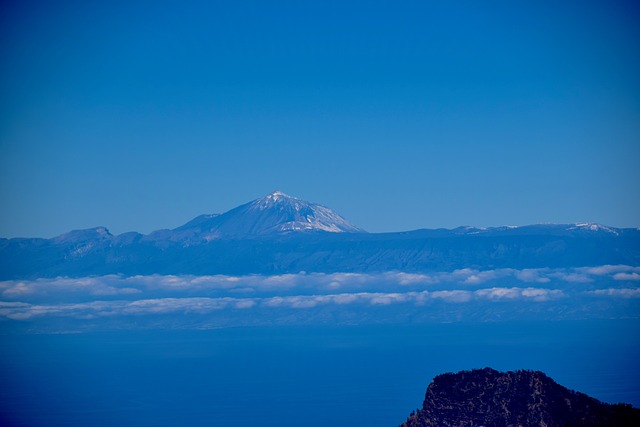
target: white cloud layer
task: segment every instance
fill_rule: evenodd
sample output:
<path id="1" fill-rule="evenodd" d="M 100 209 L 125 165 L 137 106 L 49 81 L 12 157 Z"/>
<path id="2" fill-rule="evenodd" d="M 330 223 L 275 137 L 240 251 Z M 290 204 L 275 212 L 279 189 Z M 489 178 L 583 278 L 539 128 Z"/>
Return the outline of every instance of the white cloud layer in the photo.
<path id="1" fill-rule="evenodd" d="M 568 304 L 579 299 L 583 305 L 595 299 L 632 302 L 640 298 L 640 267 L 626 266 L 600 266 L 574 269 L 503 269 L 487 270 L 465 269 L 425 274 L 398 272 L 388 272 L 376 274 L 336 273 L 332 274 L 306 273 L 265 276 L 256 275 L 240 276 L 215 275 L 211 276 L 124 276 L 112 275 L 74 279 L 60 278 L 0 282 L 0 317 L 15 320 L 41 319 L 50 317 L 84 319 L 114 318 L 119 316 L 206 315 L 214 313 L 231 313 L 235 315 L 258 316 L 284 310 L 300 313 L 331 307 L 337 310 L 385 310 L 395 307 L 425 312 L 444 305 L 451 310 L 457 307 L 507 307 L 508 303 L 519 304 Z M 632 310 L 631 315 L 640 315 Z"/>
<path id="2" fill-rule="evenodd" d="M 615 279 L 613 280 L 624 281 L 640 281 L 640 275 L 636 272 L 628 273 L 624 272 L 620 272 L 615 274 L 614 274 L 613 278 Z"/>
<path id="3" fill-rule="evenodd" d="M 232 276 L 221 275 L 199 276 L 152 275 L 127 277 L 115 275 L 81 278 L 60 278 L 8 281 L 0 282 L 0 295 L 3 300 L 28 300 L 39 297 L 46 298 L 64 295 L 103 297 L 108 296 L 142 296 L 152 292 L 174 294 L 235 293 L 280 293 L 307 289 L 313 292 L 361 291 L 396 289 L 429 290 L 439 288 L 443 290 L 457 287 L 474 289 L 492 283 L 513 287 L 520 283 L 545 285 L 552 288 L 566 283 L 577 284 L 586 284 L 604 280 L 640 282 L 640 267 L 607 265 L 596 267 L 569 269 L 498 269 L 490 270 L 462 269 L 449 272 L 438 272 L 427 274 L 399 272 L 388 272 L 375 274 L 353 273 L 306 273 L 265 276 L 258 275 Z"/>
<path id="4" fill-rule="evenodd" d="M 204 297 L 190 298 L 159 298 L 128 301 L 119 300 L 111 301 L 97 301 L 69 304 L 31 304 L 20 302 L 0 302 L 0 315 L 10 319 L 19 320 L 48 316 L 71 317 L 82 319 L 91 319 L 99 317 L 175 314 L 206 314 L 222 310 L 283 309 L 302 310 L 325 306 L 336 306 L 359 305 L 363 307 L 402 305 L 402 304 L 419 307 L 429 303 L 463 304 L 473 302 L 479 303 L 512 302 L 516 301 L 541 303 L 568 297 L 562 290 L 539 288 L 511 288 L 493 287 L 473 291 L 463 290 L 431 291 L 396 293 L 367 293 L 369 292 L 300 296 L 278 296 L 262 298 L 208 298 Z M 622 298 L 640 298 L 640 289 L 608 289 L 589 291 L 589 295 Z"/>

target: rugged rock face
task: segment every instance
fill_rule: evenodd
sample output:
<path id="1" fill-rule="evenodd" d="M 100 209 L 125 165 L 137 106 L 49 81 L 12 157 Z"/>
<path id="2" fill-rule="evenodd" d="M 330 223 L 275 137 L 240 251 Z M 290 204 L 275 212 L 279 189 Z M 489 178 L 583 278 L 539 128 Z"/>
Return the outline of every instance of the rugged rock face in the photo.
<path id="1" fill-rule="evenodd" d="M 610 405 L 599 401 L 584 394 L 570 390 L 558 384 L 542 372 L 521 370 L 513 372 L 499 372 L 490 368 L 480 370 L 464 371 L 455 374 L 449 373 L 437 376 L 428 387 L 422 409 L 412 413 L 402 427 L 448 426 L 465 427 L 522 427 L 537 426 L 542 427 L 640 426 L 640 410 L 624 404 Z"/>

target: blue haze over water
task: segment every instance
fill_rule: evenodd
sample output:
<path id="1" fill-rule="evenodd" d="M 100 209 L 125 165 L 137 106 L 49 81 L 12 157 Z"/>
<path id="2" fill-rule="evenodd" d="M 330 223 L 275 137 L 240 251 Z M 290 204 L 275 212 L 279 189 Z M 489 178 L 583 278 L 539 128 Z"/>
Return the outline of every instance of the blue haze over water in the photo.
<path id="1" fill-rule="evenodd" d="M 405 270 L 403 261 L 367 274 L 357 269 L 241 270 L 157 270 L 95 270 L 93 262 L 131 253 L 102 250 L 143 233 L 177 225 L 199 213 L 223 212 L 252 196 L 279 188 L 331 206 L 368 232 L 443 227 L 595 222 L 621 227 L 638 227 L 640 167 L 640 105 L 640 8 L 631 1 L 437 2 L 256 2 L 131 2 L 0 2 L 0 246 L 20 249 L 0 259 L 9 273 L 0 280 L 0 426 L 397 426 L 421 403 L 428 383 L 439 373 L 483 367 L 542 370 L 559 383 L 607 402 L 640 405 L 640 274 L 637 239 L 630 258 L 553 264 L 469 263 L 462 259 L 447 271 Z M 218 255 L 186 257 L 187 264 L 225 259 L 224 246 Z M 59 236 L 49 242 L 18 240 L 3 237 Z M 64 260 L 77 260 L 82 270 L 59 270 Z M 81 232 L 61 233 L 95 226 L 96 240 Z M 324 264 L 327 253 L 317 252 L 311 264 Z M 147 260 L 147 252 L 132 251 L 134 259 Z M 347 258 L 350 263 L 366 264 L 371 258 Z M 172 241 L 157 238 L 153 251 Z M 551 255 L 564 244 L 544 246 Z M 603 249 L 599 239 L 590 248 Z"/>
<path id="2" fill-rule="evenodd" d="M 421 403 L 428 383 L 440 373 L 488 366 L 500 370 L 530 369 L 543 371 L 559 383 L 609 403 L 626 402 L 640 407 L 640 287 L 640 267 L 619 264 L 591 267 L 524 269 L 472 269 L 414 274 L 393 271 L 381 273 L 305 273 L 276 275 L 212 276 L 173 275 L 68 277 L 6 280 L 0 283 L 0 426 L 256 426 L 397 426 Z"/>
<path id="3" fill-rule="evenodd" d="M 0 351 L 0 404 L 3 426 L 102 426 L 125 425 L 150 426 L 270 426 L 394 426 L 402 423 L 411 410 L 421 405 L 426 387 L 435 374 L 487 366 L 502 370 L 525 369 L 542 370 L 563 385 L 610 403 L 623 401 L 640 407 L 640 368 L 639 320 L 610 320 L 516 321 L 481 323 L 449 323 L 342 326 L 267 326 L 201 330 L 143 330 L 95 332 L 76 334 L 4 334 Z"/>

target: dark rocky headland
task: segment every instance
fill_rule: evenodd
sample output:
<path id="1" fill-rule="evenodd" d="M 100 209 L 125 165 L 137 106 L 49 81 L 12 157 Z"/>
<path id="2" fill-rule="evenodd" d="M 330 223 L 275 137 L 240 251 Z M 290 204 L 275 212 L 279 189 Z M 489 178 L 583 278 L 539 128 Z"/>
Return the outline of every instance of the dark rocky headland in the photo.
<path id="1" fill-rule="evenodd" d="M 438 375 L 428 387 L 422 409 L 412 413 L 400 427 L 423 427 L 427 426 L 450 427 L 527 427 L 531 426 L 552 427 L 640 426 L 640 410 L 625 404 L 606 404 L 582 393 L 571 390 L 558 384 L 542 372 L 524 370 L 500 372 L 489 368 Z"/>

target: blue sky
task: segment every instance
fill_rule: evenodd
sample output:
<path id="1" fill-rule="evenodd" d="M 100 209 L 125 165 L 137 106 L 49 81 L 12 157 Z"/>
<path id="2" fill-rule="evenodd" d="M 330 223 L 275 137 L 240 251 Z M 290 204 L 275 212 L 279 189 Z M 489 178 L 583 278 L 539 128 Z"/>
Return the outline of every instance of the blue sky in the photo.
<path id="1" fill-rule="evenodd" d="M 589 221 L 622 227 L 640 227 L 640 24 L 640 9 L 630 1 L 566 1 L 276 2 L 7 1 L 0 6 L 0 236 L 53 236 L 69 230 L 104 225 L 114 233 L 177 227 L 198 214 L 224 211 L 276 189 L 330 207 L 369 232 L 445 227 Z"/>

